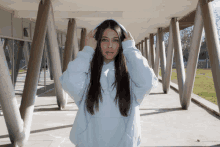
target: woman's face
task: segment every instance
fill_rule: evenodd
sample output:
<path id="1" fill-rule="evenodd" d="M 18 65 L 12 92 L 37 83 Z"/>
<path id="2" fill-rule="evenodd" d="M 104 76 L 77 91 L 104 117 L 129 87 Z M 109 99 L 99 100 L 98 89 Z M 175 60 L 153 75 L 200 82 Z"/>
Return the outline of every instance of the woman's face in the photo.
<path id="1" fill-rule="evenodd" d="M 101 46 L 102 54 L 104 57 L 104 61 L 107 63 L 111 61 L 117 56 L 119 48 L 119 38 L 116 32 L 113 30 L 109 28 L 107 28 L 103 33 L 103 35 L 101 39 Z"/>

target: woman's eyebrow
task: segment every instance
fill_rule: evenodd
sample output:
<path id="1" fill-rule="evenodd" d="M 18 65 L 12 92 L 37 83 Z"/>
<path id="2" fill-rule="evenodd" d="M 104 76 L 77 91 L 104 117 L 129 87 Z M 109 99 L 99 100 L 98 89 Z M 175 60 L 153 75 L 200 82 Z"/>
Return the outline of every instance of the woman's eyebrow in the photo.
<path id="1" fill-rule="evenodd" d="M 105 36 L 104 36 L 101 38 L 109 38 Z M 116 38 L 120 38 L 118 37 L 113 37 Z"/>

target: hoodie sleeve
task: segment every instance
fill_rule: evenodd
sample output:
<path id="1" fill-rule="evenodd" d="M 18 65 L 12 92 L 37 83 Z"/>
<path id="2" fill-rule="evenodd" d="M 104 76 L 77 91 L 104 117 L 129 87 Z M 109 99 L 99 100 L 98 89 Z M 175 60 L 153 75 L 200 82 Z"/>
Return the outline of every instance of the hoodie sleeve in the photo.
<path id="1" fill-rule="evenodd" d="M 84 91 L 87 86 L 85 82 L 88 77 L 89 74 L 88 73 L 90 65 L 90 62 L 93 56 L 94 50 L 93 48 L 89 46 L 85 46 L 82 51 L 78 52 L 76 59 L 70 62 L 69 63 L 67 69 L 59 78 L 60 81 L 63 89 L 65 92 L 69 94 L 69 95 L 74 101 L 78 107 L 79 108 L 80 103 L 82 99 L 82 94 L 83 96 Z"/>
<path id="2" fill-rule="evenodd" d="M 139 105 L 142 103 L 144 96 L 147 96 L 153 88 L 156 88 L 158 84 L 158 79 L 155 74 L 152 68 L 149 67 L 147 59 L 143 56 L 142 55 L 140 51 L 135 47 L 135 42 L 132 40 L 129 40 L 122 42 L 123 54 L 124 54 L 126 58 L 126 62 L 129 74 L 131 79 L 130 82 L 132 95 L 135 99 L 137 105 Z"/>

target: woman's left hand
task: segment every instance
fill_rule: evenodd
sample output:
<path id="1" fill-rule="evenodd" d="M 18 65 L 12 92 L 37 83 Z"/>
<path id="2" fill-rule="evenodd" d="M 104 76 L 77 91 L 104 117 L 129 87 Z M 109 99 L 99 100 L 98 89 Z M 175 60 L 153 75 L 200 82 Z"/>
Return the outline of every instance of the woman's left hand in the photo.
<path id="1" fill-rule="evenodd" d="M 134 40 L 130 33 L 131 32 L 126 31 L 129 33 L 125 33 L 125 40 L 124 38 L 123 42 L 129 40 Z"/>

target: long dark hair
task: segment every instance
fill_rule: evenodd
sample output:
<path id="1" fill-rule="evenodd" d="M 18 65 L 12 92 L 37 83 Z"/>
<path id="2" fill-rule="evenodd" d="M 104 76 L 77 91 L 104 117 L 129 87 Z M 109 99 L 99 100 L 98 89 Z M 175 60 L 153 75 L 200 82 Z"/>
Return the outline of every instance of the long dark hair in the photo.
<path id="1" fill-rule="evenodd" d="M 116 96 L 114 100 L 116 105 L 119 100 L 119 109 L 122 116 L 126 116 L 127 117 L 131 106 L 130 85 L 129 81 L 130 77 L 127 69 L 125 56 L 123 54 L 122 46 L 122 42 L 125 38 L 124 31 L 114 20 L 105 20 L 104 22 L 97 27 L 97 31 L 95 35 L 95 39 L 97 40 L 97 46 L 93 57 L 90 64 L 90 68 L 89 70 L 91 75 L 90 78 L 90 82 L 88 86 L 85 104 L 86 104 L 87 111 L 92 115 L 94 115 L 94 104 L 97 112 L 98 110 L 99 112 L 99 98 L 102 102 L 101 86 L 100 79 L 103 65 L 104 61 L 104 57 L 102 54 L 100 45 L 102 36 L 105 29 L 109 28 L 113 30 L 118 34 L 119 38 L 119 50 L 117 55 L 114 60 L 115 70 L 115 80 L 113 84 L 112 85 L 116 86 Z"/>

